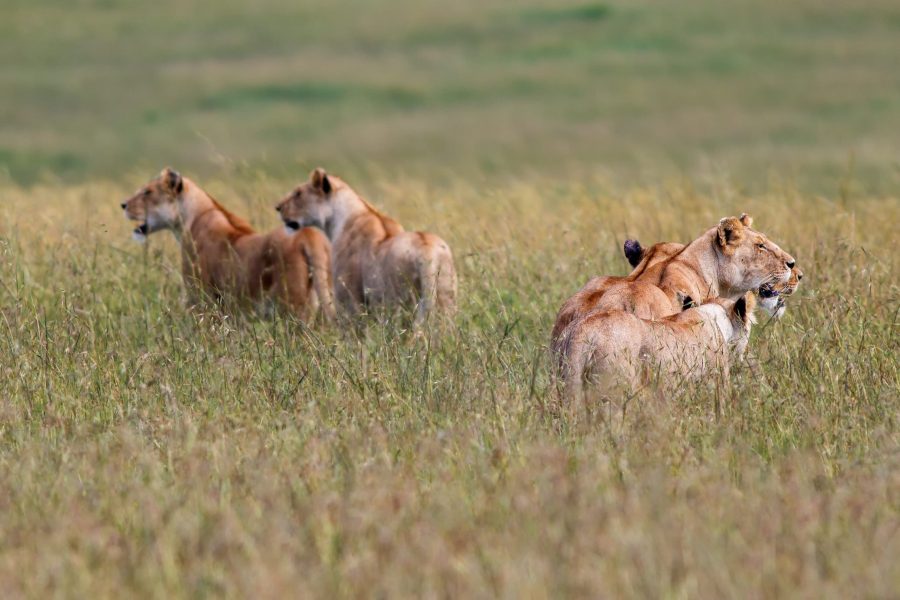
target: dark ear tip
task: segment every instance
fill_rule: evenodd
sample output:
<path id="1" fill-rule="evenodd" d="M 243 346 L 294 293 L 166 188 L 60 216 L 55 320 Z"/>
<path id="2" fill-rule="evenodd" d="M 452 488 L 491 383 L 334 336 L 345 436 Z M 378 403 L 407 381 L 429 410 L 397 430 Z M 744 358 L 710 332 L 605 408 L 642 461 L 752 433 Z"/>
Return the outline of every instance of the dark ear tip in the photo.
<path id="1" fill-rule="evenodd" d="M 318 189 L 329 194 L 332 188 L 327 172 L 321 167 L 316 167 L 311 174 L 310 180 L 314 188 Z"/>
<path id="2" fill-rule="evenodd" d="M 175 190 L 176 193 L 181 193 L 183 190 L 183 179 L 179 172 L 170 167 L 166 167 L 163 172 L 165 180 L 168 186 Z"/>

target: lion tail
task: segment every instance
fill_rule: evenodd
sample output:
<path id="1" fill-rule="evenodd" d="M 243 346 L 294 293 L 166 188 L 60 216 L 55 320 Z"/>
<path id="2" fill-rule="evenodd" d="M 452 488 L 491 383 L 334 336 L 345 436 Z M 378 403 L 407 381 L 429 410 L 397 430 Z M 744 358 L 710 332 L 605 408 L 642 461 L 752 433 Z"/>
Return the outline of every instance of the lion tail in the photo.
<path id="1" fill-rule="evenodd" d="M 447 244 L 441 240 L 428 259 L 422 262 L 420 275 L 421 291 L 415 321 L 419 326 L 432 312 L 436 312 L 445 317 L 453 316 L 457 308 L 457 295 L 458 281 L 451 250 Z"/>
<path id="2" fill-rule="evenodd" d="M 313 292 L 317 298 L 319 307 L 324 313 L 326 320 L 333 321 L 336 317 L 336 310 L 333 291 L 331 267 L 331 245 L 327 238 L 317 230 L 311 230 L 315 234 L 307 236 L 306 242 L 303 246 L 303 250 L 308 267 Z"/>

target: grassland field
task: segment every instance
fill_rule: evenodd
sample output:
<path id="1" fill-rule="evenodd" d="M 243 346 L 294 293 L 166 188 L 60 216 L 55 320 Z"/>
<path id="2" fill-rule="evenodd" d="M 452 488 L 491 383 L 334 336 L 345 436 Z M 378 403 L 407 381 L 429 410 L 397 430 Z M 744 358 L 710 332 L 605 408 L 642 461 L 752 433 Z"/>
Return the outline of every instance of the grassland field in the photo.
<path id="1" fill-rule="evenodd" d="M 884 0 L 857 2 L 522 2 L 222 1 L 7 0 L 0 5 L 0 583 L 4 597 L 728 597 L 891 598 L 900 590 L 900 385 L 897 230 L 900 223 L 900 5 Z M 261 229 L 279 226 L 273 203 L 317 165 L 328 167 L 409 228 L 438 232 L 453 247 L 460 276 L 460 312 L 451 333 L 439 340 L 414 339 L 399 318 L 351 332 L 274 317 L 185 311 L 176 242 L 166 233 L 135 245 L 117 203 L 166 164 L 178 168 Z M 690 240 L 720 218 L 743 211 L 796 258 L 806 275 L 783 320 L 757 326 L 750 345 L 762 374 L 738 370 L 722 394 L 699 386 L 667 398 L 646 394 L 579 411 L 559 411 L 549 377 L 548 336 L 558 305 L 594 274 L 627 272 L 621 241 Z"/>

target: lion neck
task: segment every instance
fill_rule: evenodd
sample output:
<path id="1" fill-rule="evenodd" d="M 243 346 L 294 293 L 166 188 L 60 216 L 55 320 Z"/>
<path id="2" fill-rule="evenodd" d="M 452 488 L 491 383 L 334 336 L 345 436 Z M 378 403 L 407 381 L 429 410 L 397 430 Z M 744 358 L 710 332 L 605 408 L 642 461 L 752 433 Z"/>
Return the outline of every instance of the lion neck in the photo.
<path id="1" fill-rule="evenodd" d="M 401 226 L 379 211 L 347 186 L 336 191 L 332 200 L 333 212 L 325 228 L 328 236 L 333 243 L 338 243 L 344 233 L 352 229 L 355 236 L 363 236 L 381 240 L 402 231 Z M 357 226 L 365 221 L 369 226 Z"/>
<path id="2" fill-rule="evenodd" d="M 730 355 L 738 359 L 743 358 L 748 343 L 753 322 L 752 316 L 745 320 L 739 317 L 726 305 L 726 301 L 718 298 L 700 306 L 696 310 L 702 313 L 705 320 L 718 331 Z M 752 311 L 752 306 L 748 309 Z"/>
<path id="3" fill-rule="evenodd" d="M 175 229 L 176 235 L 180 235 L 183 231 L 194 232 L 198 229 L 209 230 L 214 222 L 216 230 L 233 240 L 237 238 L 254 233 L 253 228 L 246 221 L 227 210 L 201 188 L 188 179 L 184 179 L 184 188 L 180 197 L 179 207 L 181 227 Z M 214 217 L 210 218 L 211 213 Z"/>
<path id="4" fill-rule="evenodd" d="M 698 314 L 706 329 L 707 335 L 714 336 L 722 343 L 729 344 L 736 336 L 738 332 L 729 316 L 728 312 L 721 304 L 716 301 L 712 301 L 701 305 L 693 310 Z"/>
<path id="5" fill-rule="evenodd" d="M 672 293 L 680 293 L 692 298 L 694 302 L 702 302 L 709 298 L 719 297 L 721 290 L 720 264 L 721 256 L 716 247 L 717 241 L 717 231 L 714 227 L 692 242 L 666 265 L 662 273 L 659 287 Z"/>
<path id="6" fill-rule="evenodd" d="M 179 199 L 178 207 L 179 211 L 180 227 L 173 228 L 173 232 L 180 240 L 184 231 L 192 231 L 194 225 L 199 217 L 208 212 L 217 208 L 215 201 L 201 188 L 188 178 L 183 178 L 183 189 Z"/>

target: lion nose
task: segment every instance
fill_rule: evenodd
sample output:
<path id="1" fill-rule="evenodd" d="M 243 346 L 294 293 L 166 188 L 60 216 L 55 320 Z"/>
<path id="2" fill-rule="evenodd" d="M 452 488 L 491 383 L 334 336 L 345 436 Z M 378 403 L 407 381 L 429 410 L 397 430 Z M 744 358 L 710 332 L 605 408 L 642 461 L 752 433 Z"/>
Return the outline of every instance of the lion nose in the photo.
<path id="1" fill-rule="evenodd" d="M 793 268 L 795 264 L 795 260 L 791 260 L 786 263 L 786 264 L 788 268 Z"/>
<path id="2" fill-rule="evenodd" d="M 121 205 L 121 207 L 123 210 L 127 208 L 127 202 L 122 202 Z"/>

